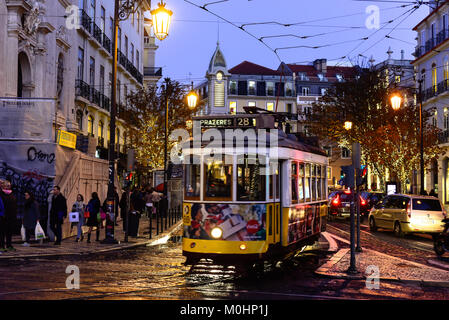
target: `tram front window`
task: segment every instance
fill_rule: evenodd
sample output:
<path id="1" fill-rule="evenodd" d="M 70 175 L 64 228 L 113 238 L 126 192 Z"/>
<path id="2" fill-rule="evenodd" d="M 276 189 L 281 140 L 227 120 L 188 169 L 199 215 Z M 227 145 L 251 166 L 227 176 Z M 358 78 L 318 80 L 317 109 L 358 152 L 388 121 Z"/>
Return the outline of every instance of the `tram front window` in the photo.
<path id="1" fill-rule="evenodd" d="M 210 198 L 228 200 L 232 200 L 232 165 L 225 164 L 221 161 L 210 160 L 205 162 L 205 171 L 206 183 L 205 194 L 206 198 Z"/>
<path id="2" fill-rule="evenodd" d="M 266 183 L 265 166 L 260 164 L 259 159 L 256 158 L 250 159 L 247 157 L 239 156 L 237 164 L 238 171 L 237 173 L 238 177 L 237 186 L 237 201 L 265 201 L 266 193 Z"/>
<path id="3" fill-rule="evenodd" d="M 185 197 L 190 199 L 195 198 L 199 198 L 200 196 L 200 165 L 195 164 L 185 165 Z"/>

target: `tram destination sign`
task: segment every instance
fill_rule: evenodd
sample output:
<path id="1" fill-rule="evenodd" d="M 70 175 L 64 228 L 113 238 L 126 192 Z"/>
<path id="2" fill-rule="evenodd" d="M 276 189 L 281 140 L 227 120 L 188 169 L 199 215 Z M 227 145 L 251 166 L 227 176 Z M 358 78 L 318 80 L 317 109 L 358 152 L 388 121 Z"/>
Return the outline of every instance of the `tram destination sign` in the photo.
<path id="1" fill-rule="evenodd" d="M 235 117 L 231 118 L 219 118 L 199 119 L 201 128 L 251 128 L 256 127 L 257 121 L 256 123 L 256 118 L 252 117 Z"/>

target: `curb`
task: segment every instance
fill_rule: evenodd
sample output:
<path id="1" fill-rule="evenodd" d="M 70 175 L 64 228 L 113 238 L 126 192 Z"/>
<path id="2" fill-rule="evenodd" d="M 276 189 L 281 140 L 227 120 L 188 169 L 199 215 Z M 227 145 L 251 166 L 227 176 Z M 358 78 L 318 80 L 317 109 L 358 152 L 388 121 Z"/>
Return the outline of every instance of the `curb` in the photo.
<path id="1" fill-rule="evenodd" d="M 329 245 L 328 251 L 329 253 L 333 253 L 338 251 L 338 245 L 337 243 L 331 235 L 327 232 L 323 232 L 322 234 L 324 238 L 325 238 Z"/>
<path id="2" fill-rule="evenodd" d="M 346 249 L 341 249 L 335 254 L 331 258 L 331 259 L 314 271 L 314 273 L 321 276 L 340 279 L 363 280 L 367 279 L 366 275 L 360 273 L 356 275 L 352 275 L 340 272 L 329 272 L 329 270 L 343 258 L 347 253 L 351 249 L 345 248 Z M 402 279 L 398 277 L 394 278 L 381 277 L 379 280 L 384 281 L 396 282 L 426 286 L 449 287 L 449 281 L 422 280 L 406 279 Z M 372 251 L 382 255 L 387 256 L 386 254 L 372 250 L 368 249 L 363 249 L 368 251 Z M 406 261 L 413 264 L 420 265 L 420 264 L 409 261 Z M 330 237 L 335 237 L 328 233 L 326 234 Z M 395 257 L 389 256 L 393 259 L 400 259 Z M 345 240 L 335 236 L 338 239 Z M 449 265 L 447 268 L 449 269 Z M 438 271 L 442 271 L 441 269 Z"/>
<path id="3" fill-rule="evenodd" d="M 170 237 L 174 233 L 175 233 L 181 229 L 183 224 L 181 220 L 164 233 L 160 233 L 156 238 L 150 239 L 145 241 L 122 246 L 97 250 L 93 251 L 79 252 L 55 253 L 43 254 L 29 254 L 9 256 L 5 256 L 0 254 L 0 261 L 10 259 L 36 258 L 43 258 L 63 256 L 79 256 L 111 252 L 133 248 L 141 246 L 147 246 L 161 244 L 166 242 Z"/>

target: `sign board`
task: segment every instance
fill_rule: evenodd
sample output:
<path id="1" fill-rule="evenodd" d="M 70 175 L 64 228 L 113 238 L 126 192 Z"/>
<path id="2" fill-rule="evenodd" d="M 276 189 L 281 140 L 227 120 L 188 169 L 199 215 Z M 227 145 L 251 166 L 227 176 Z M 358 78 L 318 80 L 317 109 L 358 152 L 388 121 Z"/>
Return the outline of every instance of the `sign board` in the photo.
<path id="1" fill-rule="evenodd" d="M 216 118 L 202 119 L 198 120 L 201 128 L 245 128 L 256 127 L 256 119 L 253 117 L 234 117 L 232 118 Z"/>
<path id="2" fill-rule="evenodd" d="M 74 149 L 76 148 L 77 136 L 78 135 L 62 130 L 58 130 L 57 139 L 57 143 L 62 146 L 68 147 L 69 148 Z"/>
<path id="3" fill-rule="evenodd" d="M 398 187 L 396 182 L 386 182 L 386 186 L 387 194 L 390 195 L 388 194 L 393 194 L 397 193 L 397 187 Z"/>
<path id="4" fill-rule="evenodd" d="M 52 125 L 55 115 L 55 99 L 23 98 L 0 98 L 0 139 L 29 139 L 54 141 L 54 137 L 52 133 Z"/>

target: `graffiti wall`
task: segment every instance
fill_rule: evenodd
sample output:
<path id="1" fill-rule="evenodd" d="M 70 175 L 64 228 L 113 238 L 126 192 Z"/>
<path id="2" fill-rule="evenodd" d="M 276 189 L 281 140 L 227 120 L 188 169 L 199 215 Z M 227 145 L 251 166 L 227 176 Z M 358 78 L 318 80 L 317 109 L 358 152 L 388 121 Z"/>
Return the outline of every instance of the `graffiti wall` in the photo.
<path id="1" fill-rule="evenodd" d="M 25 191 L 30 190 L 41 205 L 42 210 L 47 207 L 47 201 L 49 193 L 53 186 L 55 177 L 55 162 L 56 158 L 55 153 L 56 144 L 48 143 L 36 143 L 13 141 L 0 141 L 0 178 L 10 180 L 11 182 L 13 191 L 18 201 L 18 216 L 21 217 Z"/>

